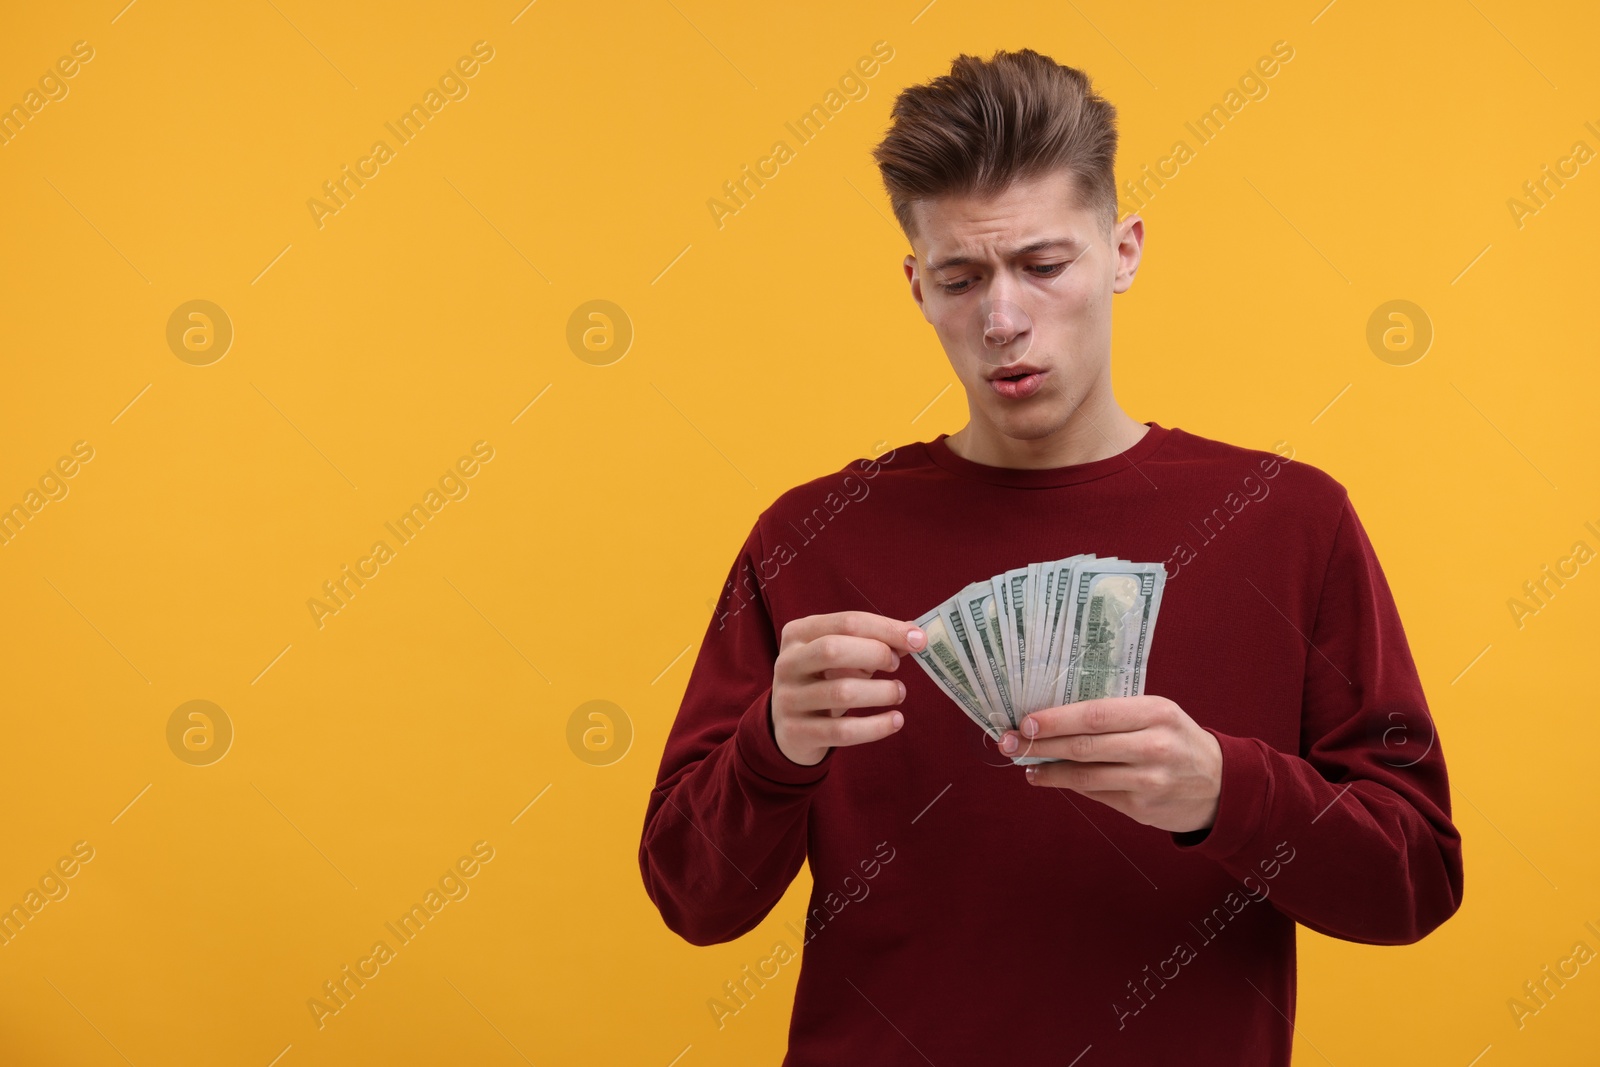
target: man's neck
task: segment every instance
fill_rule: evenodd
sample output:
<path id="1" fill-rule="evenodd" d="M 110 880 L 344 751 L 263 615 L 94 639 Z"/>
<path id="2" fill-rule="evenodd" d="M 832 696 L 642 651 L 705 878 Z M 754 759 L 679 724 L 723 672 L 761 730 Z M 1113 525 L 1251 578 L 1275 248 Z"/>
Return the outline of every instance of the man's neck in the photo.
<path id="1" fill-rule="evenodd" d="M 1132 418 L 1113 402 L 1107 410 L 1090 414 L 1083 406 L 1076 410 L 1065 425 L 1047 437 L 1034 440 L 1021 440 L 1001 434 L 990 425 L 974 419 L 959 431 L 945 439 L 950 450 L 963 459 L 990 466 L 1026 469 L 1047 469 L 1087 463 L 1117 455 L 1127 450 L 1149 431 L 1148 426 Z"/>

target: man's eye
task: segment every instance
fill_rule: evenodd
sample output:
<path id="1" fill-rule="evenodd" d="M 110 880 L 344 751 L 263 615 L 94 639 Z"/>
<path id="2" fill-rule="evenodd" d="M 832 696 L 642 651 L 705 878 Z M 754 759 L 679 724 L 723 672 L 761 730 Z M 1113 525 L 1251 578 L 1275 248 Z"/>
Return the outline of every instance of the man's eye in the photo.
<path id="1" fill-rule="evenodd" d="M 1045 278 L 1051 278 L 1059 276 L 1071 262 L 1065 261 L 1051 264 L 1040 264 L 1030 265 L 1029 269 L 1040 272 L 1035 276 Z M 954 283 L 941 283 L 940 287 L 947 293 L 958 294 L 970 288 L 973 282 L 969 279 Z"/>

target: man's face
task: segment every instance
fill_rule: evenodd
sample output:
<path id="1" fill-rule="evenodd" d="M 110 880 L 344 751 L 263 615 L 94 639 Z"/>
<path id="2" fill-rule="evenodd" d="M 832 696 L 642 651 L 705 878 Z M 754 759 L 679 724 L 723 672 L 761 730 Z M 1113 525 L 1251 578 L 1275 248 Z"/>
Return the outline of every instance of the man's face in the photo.
<path id="1" fill-rule="evenodd" d="M 1080 206 L 1070 172 L 1060 171 L 1014 184 L 990 198 L 948 196 L 914 206 L 919 232 L 904 263 L 914 299 L 937 333 L 954 370 L 967 392 L 972 419 L 985 421 L 1004 436 L 1035 441 L 1061 429 L 1090 392 L 1108 387 L 1111 338 L 1111 296 L 1129 289 L 1139 263 L 1143 221 L 1131 214 L 1106 234 L 1096 214 Z"/>

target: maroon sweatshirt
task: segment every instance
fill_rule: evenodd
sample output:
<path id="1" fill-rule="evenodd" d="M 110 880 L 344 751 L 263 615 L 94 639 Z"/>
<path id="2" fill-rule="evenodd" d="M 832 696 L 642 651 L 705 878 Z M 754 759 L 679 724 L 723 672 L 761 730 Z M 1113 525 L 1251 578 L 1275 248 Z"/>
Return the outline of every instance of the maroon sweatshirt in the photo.
<path id="1" fill-rule="evenodd" d="M 761 514 L 742 546 L 700 648 L 647 805 L 639 856 L 645 887 L 670 928 L 697 946 L 731 941 L 760 924 L 808 860 L 814 881 L 808 908 L 753 945 L 761 960 L 707 998 L 720 1027 L 800 956 L 786 1065 L 1011 1063 L 1285 1065 L 1290 1062 L 1296 989 L 1295 923 L 1347 941 L 1399 945 L 1419 941 L 1460 907 L 1464 876 L 1442 752 L 1387 581 L 1343 487 L 1326 473 L 1284 454 L 1249 450 L 1153 423 L 1139 442 L 1115 457 L 1054 469 L 1002 469 L 960 458 L 939 435 L 790 489 Z M 882 741 L 833 750 L 815 767 L 792 763 L 774 743 L 769 701 L 780 632 L 790 619 L 853 608 L 910 620 L 980 577 L 1077 553 L 1165 563 L 1168 578 L 1150 650 L 1146 692 L 1170 698 L 1219 740 L 1223 761 L 1219 811 L 1210 830 L 1178 834 L 1146 826 L 1071 790 L 1035 786 L 910 659 L 902 658 L 904 728 Z"/>

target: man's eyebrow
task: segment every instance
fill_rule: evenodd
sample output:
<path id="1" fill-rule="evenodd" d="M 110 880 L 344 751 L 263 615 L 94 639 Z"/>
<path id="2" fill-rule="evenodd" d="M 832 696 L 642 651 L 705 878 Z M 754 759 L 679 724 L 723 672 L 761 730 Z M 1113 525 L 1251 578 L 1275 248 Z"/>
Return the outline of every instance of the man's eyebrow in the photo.
<path id="1" fill-rule="evenodd" d="M 1008 258 L 1014 258 L 1050 249 L 1061 248 L 1075 251 L 1081 248 L 1081 243 L 1072 237 L 1042 239 L 1012 250 L 1008 254 Z M 928 269 L 934 272 L 941 272 L 955 267 L 968 265 L 979 261 L 974 256 L 958 255 L 938 262 L 929 264 Z"/>

